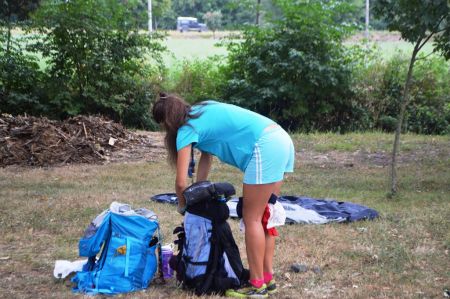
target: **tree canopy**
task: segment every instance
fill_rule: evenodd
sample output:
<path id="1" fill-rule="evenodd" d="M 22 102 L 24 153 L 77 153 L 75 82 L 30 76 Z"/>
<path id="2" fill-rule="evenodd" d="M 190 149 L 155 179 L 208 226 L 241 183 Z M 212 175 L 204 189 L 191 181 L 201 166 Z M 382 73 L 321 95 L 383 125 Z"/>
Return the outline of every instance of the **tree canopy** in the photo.
<path id="1" fill-rule="evenodd" d="M 8 19 L 13 22 L 21 21 L 26 20 L 29 16 L 30 12 L 34 11 L 39 6 L 40 0 L 0 0 L 1 5 L 0 6 L 0 19 L 4 20 Z"/>
<path id="2" fill-rule="evenodd" d="M 396 31 L 400 32 L 403 39 L 414 44 L 419 40 L 423 41 L 418 45 L 422 48 L 424 44 L 431 40 L 434 46 L 435 51 L 439 51 L 445 58 L 450 59 L 450 4 L 448 0 L 376 0 L 372 2 L 374 14 L 387 23 L 387 28 L 391 31 Z"/>
<path id="3" fill-rule="evenodd" d="M 236 29 L 240 28 L 244 25 L 254 24 L 256 19 L 257 9 L 259 9 L 262 21 L 264 24 L 264 18 L 269 15 L 280 17 L 282 16 L 276 8 L 275 1 L 271 0 L 163 0 L 152 0 L 152 5 L 153 21 L 155 28 L 166 29 L 174 29 L 176 25 L 176 18 L 179 16 L 186 16 L 197 17 L 200 21 L 205 21 L 203 17 L 207 12 L 221 12 L 222 16 L 222 27 L 228 29 Z M 0 5 L 0 19 L 10 16 L 15 19 L 24 20 L 29 17 L 29 12 L 35 10 L 43 0 L 0 0 L 3 5 Z M 147 28 L 147 0 L 121 0 L 122 3 L 135 6 L 133 17 L 137 20 L 141 28 Z M 347 22 L 364 24 L 364 0 L 344 0 L 343 2 L 356 5 L 358 9 L 345 16 Z M 373 22 L 371 23 L 378 26 L 380 22 Z"/>

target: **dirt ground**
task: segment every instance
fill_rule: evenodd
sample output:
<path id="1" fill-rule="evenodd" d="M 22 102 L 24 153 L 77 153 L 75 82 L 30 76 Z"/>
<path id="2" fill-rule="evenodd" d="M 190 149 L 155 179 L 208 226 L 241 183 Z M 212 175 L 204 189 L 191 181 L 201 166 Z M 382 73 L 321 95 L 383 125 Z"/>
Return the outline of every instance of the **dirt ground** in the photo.
<path id="1" fill-rule="evenodd" d="M 115 163 L 132 162 L 143 161 L 154 162 L 159 161 L 166 158 L 166 152 L 164 144 L 164 134 L 160 132 L 142 131 L 137 131 L 136 134 L 140 137 L 142 142 L 135 144 L 131 144 L 128 146 L 116 151 L 111 154 L 106 163 Z"/>
<path id="2" fill-rule="evenodd" d="M 369 31 L 369 37 L 372 42 L 385 42 L 389 41 L 391 42 L 400 41 L 401 37 L 400 33 L 395 32 L 383 31 Z M 366 38 L 365 33 L 366 32 L 358 32 L 351 37 L 350 36 L 349 41 L 359 41 Z"/>
<path id="3" fill-rule="evenodd" d="M 335 166 L 352 167 L 370 166 L 383 167 L 390 165 L 392 157 L 391 151 L 383 150 L 370 151 L 362 149 L 354 151 L 344 151 L 332 150 L 323 152 L 315 150 L 308 146 L 297 148 L 297 160 L 304 165 L 315 165 L 321 167 L 331 167 Z M 160 132 L 140 131 L 135 132 L 142 137 L 143 142 L 139 144 L 134 144 L 112 153 L 107 162 L 108 163 L 136 162 L 141 161 L 156 162 L 166 158 L 166 151 L 164 145 L 164 133 Z M 397 160 L 399 164 L 406 164 L 415 163 L 427 159 L 432 159 L 448 155 L 448 148 L 444 147 L 435 146 L 428 144 L 412 151 L 400 151 Z"/>

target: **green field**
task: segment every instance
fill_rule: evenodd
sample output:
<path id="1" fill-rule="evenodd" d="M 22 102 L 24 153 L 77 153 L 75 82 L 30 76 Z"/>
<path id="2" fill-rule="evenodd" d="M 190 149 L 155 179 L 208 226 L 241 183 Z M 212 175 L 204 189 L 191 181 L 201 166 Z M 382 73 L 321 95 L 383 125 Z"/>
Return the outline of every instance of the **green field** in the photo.
<path id="1" fill-rule="evenodd" d="M 413 49 L 413 45 L 410 43 L 403 41 L 388 41 L 384 42 L 377 42 L 376 44 L 380 49 L 380 54 L 387 58 L 391 57 L 400 51 L 405 53 L 405 54 L 409 55 L 411 54 Z M 433 49 L 431 44 L 428 44 L 422 49 L 422 53 L 426 55 L 432 52 Z"/>
<path id="2" fill-rule="evenodd" d="M 218 55 L 227 55 L 227 50 L 223 47 L 218 47 L 217 44 L 227 34 L 218 34 L 217 38 L 213 39 L 211 34 L 199 33 L 182 34 L 176 33 L 171 33 L 164 43 L 172 54 L 167 53 L 165 57 L 165 62 L 169 65 L 180 59 L 203 59 L 209 56 Z M 399 34 L 391 34 L 388 32 L 373 32 L 373 40 L 368 43 L 371 45 L 375 45 L 379 49 L 379 53 L 383 58 L 388 59 L 399 52 L 409 55 L 412 51 L 413 45 L 400 39 Z M 360 37 L 361 33 L 359 33 L 346 42 L 347 45 L 352 45 L 363 42 L 359 38 L 355 38 L 356 36 Z M 432 46 L 429 42 L 422 50 L 423 54 L 429 54 L 432 50 Z"/>
<path id="3" fill-rule="evenodd" d="M 223 47 L 218 47 L 217 44 L 220 40 L 209 38 L 189 38 L 175 37 L 177 38 L 168 37 L 164 43 L 172 54 L 167 53 L 164 58 L 166 63 L 170 66 L 176 61 L 182 59 L 203 59 L 209 56 L 218 55 L 227 55 L 227 50 Z M 383 56 L 383 58 L 388 59 L 400 51 L 409 56 L 413 49 L 413 45 L 404 41 L 377 41 L 370 43 L 376 45 L 379 49 L 379 54 Z M 423 50 L 423 54 L 429 54 L 432 50 L 432 44 L 427 44 Z M 349 42 L 345 44 L 353 45 L 357 42 Z"/>
<path id="4" fill-rule="evenodd" d="M 164 41 L 164 45 L 167 47 L 170 52 L 165 54 L 164 59 L 167 65 L 171 65 L 177 61 L 185 59 L 189 60 L 198 59 L 204 59 L 210 56 L 219 55 L 227 55 L 227 50 L 223 47 L 216 46 L 219 40 L 210 38 L 173 38 L 169 37 Z"/>
<path id="5" fill-rule="evenodd" d="M 211 56 L 218 55 L 226 55 L 227 51 L 224 47 L 220 47 L 217 45 L 225 34 L 218 33 L 216 38 L 213 38 L 212 33 L 196 33 L 182 34 L 171 32 L 163 42 L 169 51 L 164 54 L 164 62 L 169 67 L 178 61 L 185 59 L 189 60 L 198 59 L 204 59 Z M 413 45 L 404 41 L 388 39 L 370 42 L 379 48 L 379 54 L 383 56 L 386 60 L 391 57 L 399 51 L 402 51 L 405 55 L 409 55 L 413 48 Z M 432 44 L 428 44 L 423 48 L 423 53 L 428 55 L 432 50 Z M 45 67 L 45 61 L 43 61 L 40 54 L 36 52 L 41 68 Z M 345 43 L 350 45 L 360 42 L 358 41 L 349 41 Z M 388 35 L 389 33 L 383 32 L 382 35 Z M 20 36 L 20 33 L 16 32 L 16 36 Z"/>
<path id="6" fill-rule="evenodd" d="M 443 298 L 443 290 L 450 287 L 450 184 L 450 136 L 425 136 L 409 134 L 402 136 L 399 163 L 399 196 L 388 200 L 385 195 L 389 189 L 388 164 L 393 135 L 380 133 L 356 133 L 343 135 L 331 134 L 294 134 L 293 138 L 296 146 L 296 171 L 285 179 L 283 194 L 327 198 L 363 204 L 380 211 L 380 219 L 346 224 L 306 225 L 291 225 L 281 227 L 275 255 L 275 277 L 279 288 L 278 295 L 271 298 Z M 2 237 L 0 241 L 0 298 L 81 298 L 72 293 L 70 280 L 56 281 L 52 275 L 54 264 L 57 259 L 78 260 L 78 241 L 89 222 L 115 200 L 154 210 L 159 216 L 165 243 L 173 242 L 172 229 L 183 221 L 172 206 L 149 201 L 150 196 L 173 191 L 174 173 L 166 163 L 163 156 L 155 159 L 99 165 L 73 165 L 45 168 L 26 168 L 14 167 L 0 168 L 0 203 L 2 207 L 0 222 Z M 177 288 L 173 280 L 164 285 L 153 284 L 145 291 L 120 296 L 116 298 L 198 298 Z M 210 176 L 211 181 L 227 181 L 235 185 L 240 196 L 242 174 L 235 169 L 215 161 Z M 229 220 L 245 264 L 246 259 L 243 235 L 239 230 L 239 221 Z M 292 273 L 289 267 L 294 263 L 319 267 L 321 272 Z"/>

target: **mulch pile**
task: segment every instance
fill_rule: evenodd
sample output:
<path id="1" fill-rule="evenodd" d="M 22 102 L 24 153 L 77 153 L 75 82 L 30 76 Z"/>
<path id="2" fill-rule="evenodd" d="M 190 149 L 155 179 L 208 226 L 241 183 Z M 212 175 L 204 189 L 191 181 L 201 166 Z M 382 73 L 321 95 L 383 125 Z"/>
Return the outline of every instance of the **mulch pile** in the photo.
<path id="1" fill-rule="evenodd" d="M 26 116 L 19 116 L 15 117 L 3 114 L 0 118 L 0 167 L 11 165 L 46 166 L 61 165 L 71 163 L 100 163 L 109 159 L 111 153 L 126 146 L 130 143 L 138 143 L 142 141 L 138 136 L 127 130 L 121 125 L 101 117 L 93 116 L 78 116 L 62 121 L 57 121 L 41 118 Z"/>

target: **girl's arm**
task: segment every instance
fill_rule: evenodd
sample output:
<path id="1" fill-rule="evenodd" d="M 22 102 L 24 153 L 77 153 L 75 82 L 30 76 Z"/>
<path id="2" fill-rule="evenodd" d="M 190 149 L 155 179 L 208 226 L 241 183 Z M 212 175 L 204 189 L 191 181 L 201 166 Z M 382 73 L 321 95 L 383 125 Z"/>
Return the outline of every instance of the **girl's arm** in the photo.
<path id="1" fill-rule="evenodd" d="M 208 153 L 202 151 L 201 156 L 198 164 L 197 181 L 197 182 L 207 180 L 211 168 L 212 160 L 212 155 Z"/>
<path id="2" fill-rule="evenodd" d="M 182 193 L 188 185 L 187 179 L 188 169 L 190 160 L 190 156 L 192 145 L 188 145 L 178 151 L 177 158 L 177 166 L 175 188 L 178 199 L 178 211 L 183 215 L 186 206 L 186 202 L 184 197 Z"/>

